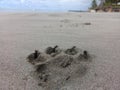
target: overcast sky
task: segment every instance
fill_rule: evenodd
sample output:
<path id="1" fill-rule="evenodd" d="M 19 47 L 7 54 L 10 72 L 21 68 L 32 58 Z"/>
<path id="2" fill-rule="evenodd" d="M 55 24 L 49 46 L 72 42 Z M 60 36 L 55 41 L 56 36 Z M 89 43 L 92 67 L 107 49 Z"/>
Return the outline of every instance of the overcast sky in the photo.
<path id="1" fill-rule="evenodd" d="M 92 0 L 0 0 L 0 9 L 3 10 L 31 10 L 46 11 L 60 11 L 75 10 L 87 10 L 90 5 L 91 1 Z"/>

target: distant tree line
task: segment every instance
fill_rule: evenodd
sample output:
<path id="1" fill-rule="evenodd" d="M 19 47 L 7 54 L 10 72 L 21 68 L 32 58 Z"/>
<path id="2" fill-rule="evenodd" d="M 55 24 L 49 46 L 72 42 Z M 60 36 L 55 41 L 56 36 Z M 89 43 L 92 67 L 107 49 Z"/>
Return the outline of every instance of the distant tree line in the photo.
<path id="1" fill-rule="evenodd" d="M 105 5 L 112 5 L 113 4 L 117 5 L 118 2 L 120 2 L 120 0 L 105 0 Z"/>
<path id="2" fill-rule="evenodd" d="M 115 3 L 120 2 L 120 0 L 105 0 L 106 3 Z"/>
<path id="3" fill-rule="evenodd" d="M 91 9 L 95 9 L 97 6 L 97 1 L 95 0 L 93 0 L 91 5 Z"/>
<path id="4" fill-rule="evenodd" d="M 118 2 L 120 2 L 120 0 L 92 0 L 91 7 L 90 9 L 94 9 L 98 7 L 97 2 L 98 1 L 102 2 L 103 3 L 102 6 L 106 6 L 117 5 Z"/>

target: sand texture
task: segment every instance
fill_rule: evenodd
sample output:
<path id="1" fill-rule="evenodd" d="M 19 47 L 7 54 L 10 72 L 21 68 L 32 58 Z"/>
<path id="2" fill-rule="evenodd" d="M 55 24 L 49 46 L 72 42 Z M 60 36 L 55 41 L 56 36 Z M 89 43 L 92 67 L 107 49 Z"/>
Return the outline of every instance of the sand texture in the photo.
<path id="1" fill-rule="evenodd" d="M 120 13 L 33 13 L 11 13 L 1 12 L 0 15 L 0 90 L 120 90 Z M 39 81 L 37 77 L 36 78 L 36 73 L 32 73 L 35 71 L 35 67 L 28 62 L 27 63 L 26 57 L 35 50 L 39 50 L 41 52 L 45 53 L 45 48 L 50 46 L 58 45 L 63 50 L 74 46 L 78 47 L 82 51 L 86 50 L 92 55 L 92 59 L 90 62 L 82 60 L 80 61 L 74 61 L 69 68 L 61 69 L 61 67 L 55 67 L 59 65 L 58 58 L 64 60 L 64 57 L 71 60 L 71 56 L 69 55 L 66 56 L 61 53 L 62 57 L 58 55 L 55 60 L 51 63 L 48 62 L 49 71 L 51 71 L 53 75 L 51 75 L 50 79 L 50 83 L 44 84 L 41 86 Z M 52 58 L 49 55 L 45 58 Z M 73 60 L 77 60 L 73 56 Z M 66 72 L 65 69 L 69 69 Z M 72 77 L 68 77 L 68 73 L 70 76 Z"/>

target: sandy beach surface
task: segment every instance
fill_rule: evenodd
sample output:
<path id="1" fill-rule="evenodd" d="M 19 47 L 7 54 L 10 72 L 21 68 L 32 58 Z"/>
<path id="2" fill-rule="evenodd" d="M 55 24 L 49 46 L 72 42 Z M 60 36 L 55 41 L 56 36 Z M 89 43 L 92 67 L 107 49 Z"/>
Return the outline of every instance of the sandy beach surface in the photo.
<path id="1" fill-rule="evenodd" d="M 56 90 L 120 90 L 120 13 L 9 13 L 1 12 L 0 15 L 0 90 L 43 90 L 45 89 L 39 86 L 38 85 L 38 81 L 37 83 L 36 79 L 31 76 L 31 72 L 33 69 L 32 65 L 29 64 L 26 60 L 27 55 L 28 55 L 36 49 L 37 49 L 43 52 L 46 47 L 51 46 L 58 45 L 62 48 L 68 48 L 75 45 L 76 46 L 84 50 L 88 50 L 94 57 L 91 63 L 90 64 L 90 68 L 85 75 L 78 79 L 72 80 L 66 83 L 58 89 L 53 89 Z M 85 23 L 91 23 L 91 25 L 85 25 Z M 52 90 L 52 88 L 51 88 L 47 90 Z"/>

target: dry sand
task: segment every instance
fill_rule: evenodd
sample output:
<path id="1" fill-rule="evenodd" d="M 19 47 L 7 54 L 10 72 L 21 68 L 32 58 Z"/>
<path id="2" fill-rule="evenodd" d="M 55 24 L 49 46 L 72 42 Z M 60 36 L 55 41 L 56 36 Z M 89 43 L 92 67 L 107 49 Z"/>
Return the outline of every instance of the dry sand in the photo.
<path id="1" fill-rule="evenodd" d="M 68 82 L 67 82 L 60 88 L 54 90 L 119 90 L 120 88 L 120 52 L 120 13 L 0 13 L 0 90 L 45 90 L 41 88 L 43 87 L 38 86 L 38 83 L 34 77 L 32 77 L 31 72 L 33 71 L 33 67 L 26 60 L 27 55 L 28 55 L 36 49 L 38 49 L 43 52 L 45 48 L 49 46 L 59 45 L 62 48 L 68 48 L 75 45 L 80 48 L 84 50 L 84 49 L 89 51 L 90 53 L 94 55 L 94 57 L 91 63 L 89 64 L 90 68 L 85 75 L 78 79 L 72 80 Z M 91 25 L 83 25 L 86 23 L 91 23 Z"/>

